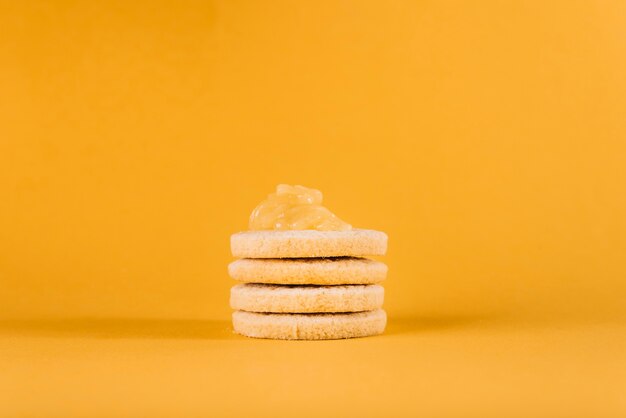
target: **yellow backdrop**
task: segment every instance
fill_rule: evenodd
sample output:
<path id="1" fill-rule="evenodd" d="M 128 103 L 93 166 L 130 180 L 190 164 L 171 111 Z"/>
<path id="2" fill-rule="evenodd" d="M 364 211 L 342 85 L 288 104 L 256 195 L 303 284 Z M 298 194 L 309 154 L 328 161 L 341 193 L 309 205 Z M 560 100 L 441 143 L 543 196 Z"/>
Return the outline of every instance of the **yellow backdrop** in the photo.
<path id="1" fill-rule="evenodd" d="M 0 0 L 0 417 L 334 417 L 626 417 L 626 261 L 626 9 L 624 1 L 260 1 L 230 0 L 174 1 Z M 356 227 L 385 230 L 390 236 L 385 304 L 390 320 L 382 337 L 328 342 L 255 341 L 232 334 L 229 323 L 229 235 L 246 228 L 249 211 L 279 183 L 301 184 L 323 190 L 329 208 Z"/>
<path id="2" fill-rule="evenodd" d="M 278 183 L 296 183 L 323 190 L 329 208 L 356 226 L 384 230 L 390 236 L 386 306 L 391 316 L 452 314 L 611 317 L 626 315 L 626 262 L 626 10 L 622 2 L 569 1 L 565 2 L 300 2 L 228 1 L 94 2 L 83 1 L 5 2 L 0 7 L 0 313 L 4 317 L 107 317 L 228 318 L 229 234 L 245 228 L 249 211 Z"/>

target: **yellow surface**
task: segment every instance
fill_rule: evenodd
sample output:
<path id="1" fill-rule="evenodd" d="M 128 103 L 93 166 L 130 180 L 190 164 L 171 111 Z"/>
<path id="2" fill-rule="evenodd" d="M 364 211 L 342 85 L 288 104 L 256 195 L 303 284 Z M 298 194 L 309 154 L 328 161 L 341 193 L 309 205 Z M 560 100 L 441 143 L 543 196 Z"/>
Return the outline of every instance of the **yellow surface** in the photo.
<path id="1" fill-rule="evenodd" d="M 465 317 L 421 317 L 417 319 L 395 318 L 385 336 L 351 340 L 291 342 L 247 339 L 232 334 L 226 321 L 136 320 L 5 322 L 0 325 L 0 383 L 7 389 L 0 391 L 0 407 L 3 417 L 233 417 L 440 417 L 487 418 L 514 417 L 622 418 L 626 413 L 626 324 L 529 323 L 491 318 Z"/>
<path id="2" fill-rule="evenodd" d="M 561 410 L 563 416 L 623 416 L 623 367 L 626 279 L 626 8 L 622 1 L 195 1 L 0 1 L 0 318 L 6 319 L 0 362 L 0 416 L 82 415 L 143 410 L 169 416 L 230 410 L 236 403 L 269 414 L 271 406 L 284 402 L 309 414 L 328 407 L 347 408 L 360 399 L 364 416 L 390 411 L 427 411 L 432 416 L 499 411 L 499 416 Z M 227 329 L 229 280 L 226 275 L 229 234 L 245 228 L 251 209 L 280 182 L 323 190 L 327 207 L 355 227 L 384 230 L 390 237 L 385 305 L 392 327 L 401 327 L 401 318 L 415 318 L 411 331 L 360 341 L 294 344 L 231 339 Z M 490 325 L 422 328 L 421 319 L 484 318 Z M 176 331 L 193 339 L 168 338 Z M 310 380 L 292 377 L 298 369 Z"/>

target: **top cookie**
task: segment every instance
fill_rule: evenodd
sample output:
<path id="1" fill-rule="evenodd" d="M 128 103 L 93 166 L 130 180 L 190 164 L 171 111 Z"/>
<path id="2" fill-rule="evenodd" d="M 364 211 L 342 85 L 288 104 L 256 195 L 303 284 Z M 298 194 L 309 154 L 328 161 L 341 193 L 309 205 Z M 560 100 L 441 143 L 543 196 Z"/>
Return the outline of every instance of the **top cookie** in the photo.
<path id="1" fill-rule="evenodd" d="M 233 256 L 241 258 L 295 258 L 351 256 L 356 257 L 385 255 L 387 247 L 387 235 L 383 232 L 373 230 L 353 229 L 345 231 L 289 230 L 285 231 L 268 230 L 239 232 L 231 236 L 231 249 Z"/>

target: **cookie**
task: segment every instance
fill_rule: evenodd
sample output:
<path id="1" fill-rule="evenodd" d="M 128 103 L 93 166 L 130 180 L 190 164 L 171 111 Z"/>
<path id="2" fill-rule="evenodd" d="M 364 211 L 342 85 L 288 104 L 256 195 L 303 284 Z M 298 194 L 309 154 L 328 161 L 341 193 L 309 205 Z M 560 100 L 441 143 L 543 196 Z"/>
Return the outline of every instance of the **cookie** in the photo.
<path id="1" fill-rule="evenodd" d="M 231 290 L 230 304 L 232 309 L 253 312 L 284 313 L 316 313 L 339 312 L 356 312 L 374 310 L 382 307 L 384 296 L 384 287 L 377 285 L 318 286 L 285 286 L 266 284 L 241 284 L 234 286 Z"/>
<path id="2" fill-rule="evenodd" d="M 228 269 L 230 277 L 241 282 L 252 283 L 282 284 L 297 285 L 302 284 L 321 285 L 366 284 L 378 283 L 384 280 L 387 274 L 387 265 L 381 262 L 363 258 L 345 257 L 337 257 L 335 258 L 310 258 L 288 259 L 240 259 L 229 264 Z"/>
<path id="3" fill-rule="evenodd" d="M 232 316 L 234 331 L 239 334 L 250 337 L 257 338 L 296 340 L 316 340 L 354 338 L 381 334 L 385 328 L 387 319 L 385 311 L 381 309 L 371 311 L 354 313 L 299 314 L 254 313 L 243 311 L 235 311 Z"/>
<path id="4" fill-rule="evenodd" d="M 346 231 L 289 230 L 285 231 L 264 230 L 260 231 L 248 231 L 236 233 L 231 236 L 231 249 L 233 256 L 240 258 L 295 258 L 352 256 L 356 257 L 385 255 L 387 247 L 387 235 L 379 231 L 359 229 L 353 229 Z"/>

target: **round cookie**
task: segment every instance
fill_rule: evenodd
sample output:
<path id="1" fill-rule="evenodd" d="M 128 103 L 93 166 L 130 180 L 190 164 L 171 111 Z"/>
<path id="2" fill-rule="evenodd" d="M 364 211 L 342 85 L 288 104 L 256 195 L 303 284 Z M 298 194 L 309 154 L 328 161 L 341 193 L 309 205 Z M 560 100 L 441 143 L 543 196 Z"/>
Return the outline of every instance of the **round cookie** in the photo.
<path id="1" fill-rule="evenodd" d="M 241 284 L 234 286 L 231 290 L 230 304 L 232 309 L 253 312 L 282 313 L 316 313 L 339 312 L 357 312 L 374 310 L 382 307 L 384 296 L 384 287 L 377 285 L 318 286 L 285 286 L 266 284 Z"/>
<path id="2" fill-rule="evenodd" d="M 241 282 L 252 283 L 282 284 L 295 285 L 301 284 L 324 285 L 359 284 L 370 284 L 382 282 L 386 277 L 388 268 L 383 262 L 362 258 L 344 257 L 336 258 L 310 258 L 288 259 L 240 259 L 229 264 L 228 269 L 230 277 Z"/>
<path id="3" fill-rule="evenodd" d="M 384 310 L 378 309 L 373 311 L 353 313 L 325 314 L 291 314 L 257 313 L 238 311 L 233 312 L 233 326 L 236 333 L 249 337 L 258 338 L 297 340 L 317 340 L 362 337 L 381 334 L 384 330 L 386 325 L 386 314 Z"/>
<path id="4" fill-rule="evenodd" d="M 360 229 L 354 229 L 347 231 L 333 231 L 299 230 L 280 231 L 268 230 L 239 232 L 231 236 L 231 249 L 233 256 L 240 258 L 289 258 L 322 257 L 385 255 L 387 247 L 387 236 L 384 232 Z"/>

